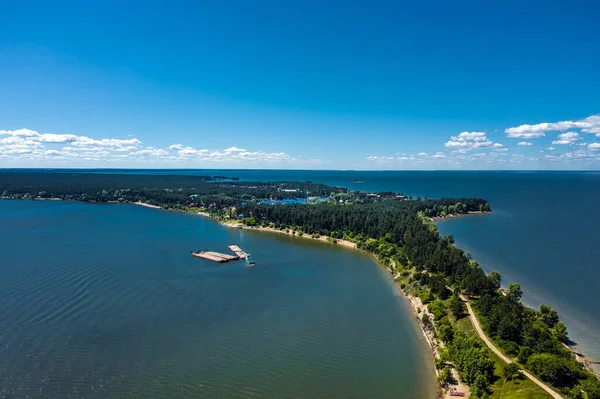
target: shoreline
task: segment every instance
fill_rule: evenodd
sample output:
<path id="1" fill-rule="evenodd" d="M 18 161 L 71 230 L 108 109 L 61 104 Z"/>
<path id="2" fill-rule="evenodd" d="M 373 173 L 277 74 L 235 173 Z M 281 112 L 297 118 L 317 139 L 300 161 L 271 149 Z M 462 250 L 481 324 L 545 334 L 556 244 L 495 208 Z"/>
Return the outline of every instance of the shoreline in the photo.
<path id="1" fill-rule="evenodd" d="M 282 234 L 290 236 L 308 239 L 315 241 L 319 241 L 354 249 L 367 253 L 363 251 L 356 247 L 355 243 L 346 240 L 340 239 L 334 239 L 337 241 L 335 243 L 329 242 L 330 236 L 321 236 L 317 238 L 314 238 L 310 235 L 306 234 L 300 235 L 296 233 L 296 234 L 289 229 L 284 230 L 280 230 L 270 227 L 257 226 L 257 227 L 246 226 L 240 223 L 228 222 L 223 222 L 217 221 L 222 225 L 232 228 L 247 230 L 264 231 Z M 200 215 L 205 217 L 209 217 L 216 220 L 209 215 L 205 213 L 197 213 Z"/>
<path id="2" fill-rule="evenodd" d="M 476 215 L 484 215 L 490 213 L 489 211 L 469 211 L 469 212 L 461 214 L 452 214 L 445 216 L 431 217 L 428 219 L 435 223 L 436 222 L 445 220 L 453 218 L 459 218 L 467 216 Z"/>
<path id="3" fill-rule="evenodd" d="M 159 206 L 149 204 L 138 201 L 131 204 L 142 206 L 149 208 L 156 209 L 164 209 Z"/>

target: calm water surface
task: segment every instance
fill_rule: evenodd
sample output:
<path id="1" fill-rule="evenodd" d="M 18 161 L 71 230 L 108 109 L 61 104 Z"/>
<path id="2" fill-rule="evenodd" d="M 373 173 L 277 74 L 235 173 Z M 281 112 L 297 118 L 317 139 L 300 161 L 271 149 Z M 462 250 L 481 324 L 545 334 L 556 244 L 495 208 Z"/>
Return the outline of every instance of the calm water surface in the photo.
<path id="1" fill-rule="evenodd" d="M 0 201 L 0 398 L 317 398 L 432 398 L 433 373 L 427 351 L 409 309 L 381 268 L 363 254 L 322 243 L 265 233 L 228 229 L 200 217 L 125 205 L 95 205 L 60 202 Z M 190 258 L 189 251 L 207 247 L 225 252 L 229 243 L 237 243 L 252 253 L 258 265 L 250 269 L 240 262 L 221 266 Z"/>

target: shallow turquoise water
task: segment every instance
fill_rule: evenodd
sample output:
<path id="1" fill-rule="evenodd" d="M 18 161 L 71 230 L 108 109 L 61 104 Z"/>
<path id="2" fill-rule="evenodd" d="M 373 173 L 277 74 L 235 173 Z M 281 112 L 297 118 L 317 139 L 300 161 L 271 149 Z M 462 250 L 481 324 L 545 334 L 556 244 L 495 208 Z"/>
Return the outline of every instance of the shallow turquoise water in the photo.
<path id="1" fill-rule="evenodd" d="M 286 398 L 432 398 L 433 375 L 428 352 L 404 299 L 398 296 L 388 276 L 369 256 L 323 243 L 265 233 L 228 229 L 202 217 L 127 205 L 96 205 L 60 202 L 0 201 L 0 397 L 9 398 Z M 240 262 L 222 266 L 190 258 L 189 251 L 205 247 L 224 252 L 232 242 L 251 252 L 258 265 L 250 269 Z"/>

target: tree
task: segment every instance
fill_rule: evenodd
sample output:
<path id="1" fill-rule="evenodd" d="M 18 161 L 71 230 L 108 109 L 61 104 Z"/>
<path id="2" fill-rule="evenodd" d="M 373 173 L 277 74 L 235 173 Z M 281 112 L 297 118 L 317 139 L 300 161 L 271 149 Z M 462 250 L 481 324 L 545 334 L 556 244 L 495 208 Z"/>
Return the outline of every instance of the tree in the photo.
<path id="1" fill-rule="evenodd" d="M 520 370 L 519 366 L 515 363 L 508 363 L 504 368 L 504 375 L 505 379 L 509 381 L 518 378 L 520 374 Z"/>
<path id="2" fill-rule="evenodd" d="M 465 306 L 461 299 L 455 295 L 451 298 L 450 303 L 450 309 L 452 313 L 456 319 L 460 319 L 464 314 L 464 310 Z"/>
<path id="3" fill-rule="evenodd" d="M 567 329 L 563 322 L 558 321 L 555 325 L 553 330 L 552 331 L 553 336 L 558 340 L 562 342 L 564 342 L 568 341 Z"/>
<path id="4" fill-rule="evenodd" d="M 476 378 L 472 385 L 472 390 L 473 394 L 477 397 L 482 398 L 486 395 L 487 395 L 487 388 L 489 385 L 489 381 L 484 374 L 479 374 Z"/>
<path id="5" fill-rule="evenodd" d="M 438 376 L 438 380 L 442 385 L 443 386 L 447 386 L 451 381 L 452 383 L 452 375 L 451 370 L 449 366 L 444 366 L 444 367 L 440 372 Z"/>
<path id="6" fill-rule="evenodd" d="M 512 283 L 508 285 L 507 296 L 511 299 L 517 302 L 519 302 L 522 296 L 522 291 L 520 285 L 516 283 Z"/>
<path id="7" fill-rule="evenodd" d="M 580 386 L 573 389 L 579 388 L 580 392 L 582 389 L 587 395 L 587 399 L 600 399 L 600 381 L 594 378 L 588 378 L 582 382 Z"/>
<path id="8" fill-rule="evenodd" d="M 494 365 L 493 361 L 489 358 L 489 354 L 486 348 L 484 348 L 479 340 L 473 337 L 468 337 L 460 331 L 456 331 L 452 342 L 448 344 L 449 354 L 454 363 L 461 378 L 465 382 L 470 385 L 479 384 L 480 393 L 484 392 L 493 375 Z"/>
<path id="9" fill-rule="evenodd" d="M 242 220 L 242 223 L 248 226 L 255 226 L 257 225 L 257 221 L 252 217 L 247 217 Z"/>
<path id="10" fill-rule="evenodd" d="M 501 274 L 496 271 L 492 271 L 488 276 L 489 282 L 490 280 L 490 285 L 495 289 L 499 289 L 501 285 Z"/>
<path id="11" fill-rule="evenodd" d="M 446 363 L 441 357 L 434 359 L 434 364 L 436 368 L 436 369 L 441 370 L 446 364 Z"/>
<path id="12" fill-rule="evenodd" d="M 454 336 L 454 331 L 452 327 L 444 324 L 445 325 L 440 326 L 439 331 L 438 331 L 440 339 L 444 342 L 451 342 Z"/>
<path id="13" fill-rule="evenodd" d="M 529 358 L 533 352 L 531 348 L 524 346 L 526 347 L 521 347 L 521 348 L 518 355 L 518 362 L 522 364 L 526 364 Z"/>
<path id="14" fill-rule="evenodd" d="M 559 319 L 558 312 L 549 306 L 543 304 L 541 305 L 540 306 L 540 317 L 543 322 L 550 328 L 553 328 L 559 321 Z"/>
<path id="15" fill-rule="evenodd" d="M 426 330 L 431 330 L 433 329 L 433 325 L 428 314 L 427 313 L 423 313 L 422 318 L 422 322 Z"/>
<path id="16" fill-rule="evenodd" d="M 577 379 L 581 377 L 581 373 L 577 366 L 567 359 L 554 354 L 544 353 L 540 353 L 531 355 L 527 363 L 527 368 L 540 377 L 544 381 L 548 382 L 560 388 L 565 387 L 573 387 L 577 381 Z"/>

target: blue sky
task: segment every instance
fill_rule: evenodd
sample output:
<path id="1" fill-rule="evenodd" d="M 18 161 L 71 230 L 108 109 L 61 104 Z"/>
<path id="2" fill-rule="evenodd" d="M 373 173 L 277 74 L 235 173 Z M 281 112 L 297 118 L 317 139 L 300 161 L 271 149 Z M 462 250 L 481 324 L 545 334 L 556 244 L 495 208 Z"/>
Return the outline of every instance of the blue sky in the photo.
<path id="1" fill-rule="evenodd" d="M 600 9 L 598 2 L 536 1 L 325 2 L 237 1 L 207 2 L 152 1 L 56 2 L 8 0 L 0 3 L 0 167 L 119 167 L 361 169 L 600 169 L 600 30 L 596 24 Z"/>

